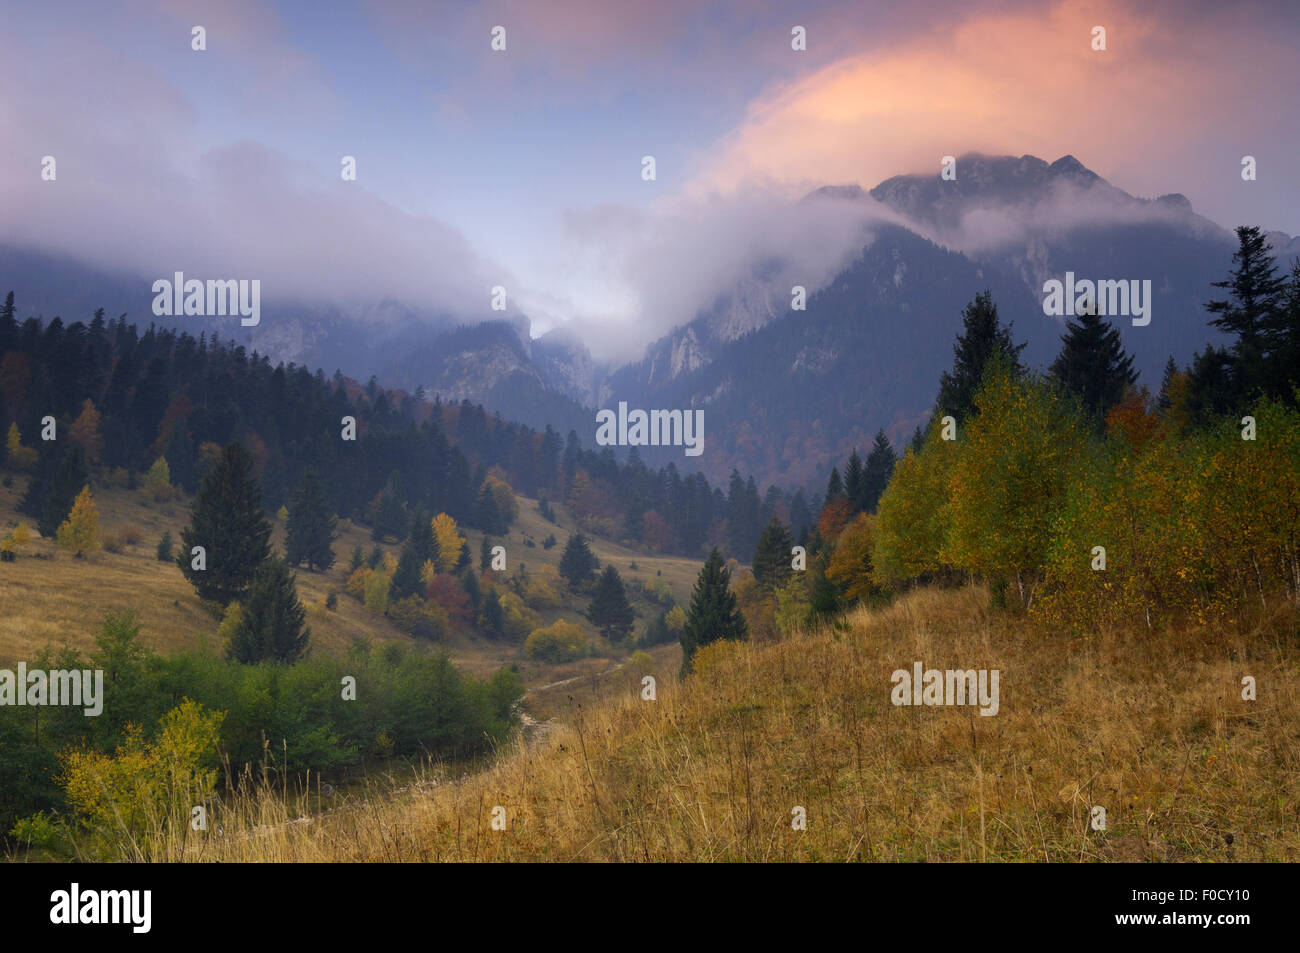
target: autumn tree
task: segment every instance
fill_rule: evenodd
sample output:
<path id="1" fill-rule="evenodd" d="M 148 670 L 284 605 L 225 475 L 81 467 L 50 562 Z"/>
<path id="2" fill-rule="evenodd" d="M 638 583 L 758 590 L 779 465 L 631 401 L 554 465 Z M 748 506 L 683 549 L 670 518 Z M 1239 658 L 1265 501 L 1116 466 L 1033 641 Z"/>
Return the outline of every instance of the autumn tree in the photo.
<path id="1" fill-rule="evenodd" d="M 69 428 L 69 440 L 82 446 L 88 466 L 94 467 L 98 464 L 103 447 L 103 438 L 100 432 L 100 415 L 91 399 L 86 399 L 80 414 Z"/>
<path id="2" fill-rule="evenodd" d="M 440 513 L 432 519 L 432 531 L 437 543 L 437 556 L 436 565 L 441 572 L 452 572 L 457 570 L 466 541 L 459 531 L 456 521 L 447 513 Z"/>
<path id="3" fill-rule="evenodd" d="M 79 558 L 85 553 L 100 549 L 100 528 L 97 508 L 92 496 L 89 486 L 84 486 L 77 496 L 67 519 L 57 529 L 57 542 L 59 547 Z"/>

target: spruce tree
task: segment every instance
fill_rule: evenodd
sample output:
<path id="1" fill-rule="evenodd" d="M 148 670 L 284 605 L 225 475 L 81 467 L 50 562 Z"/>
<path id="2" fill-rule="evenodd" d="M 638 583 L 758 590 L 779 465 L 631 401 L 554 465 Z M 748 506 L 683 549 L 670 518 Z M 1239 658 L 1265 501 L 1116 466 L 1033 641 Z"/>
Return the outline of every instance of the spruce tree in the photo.
<path id="1" fill-rule="evenodd" d="M 631 633 L 634 623 L 634 611 L 627 599 L 625 589 L 617 569 L 612 565 L 607 565 L 597 581 L 586 616 L 610 642 L 619 642 Z"/>
<path id="2" fill-rule="evenodd" d="M 397 566 L 393 574 L 390 589 L 392 600 L 420 594 L 424 587 L 421 577 L 422 562 L 416 554 L 416 547 L 409 538 L 402 545 Z"/>
<path id="3" fill-rule="evenodd" d="M 84 453 L 80 445 L 70 442 L 61 452 L 54 445 L 46 444 L 38 459 L 36 469 L 17 508 L 21 512 L 34 517 L 41 535 L 47 538 L 53 538 L 62 522 L 67 518 L 78 495 L 89 482 Z"/>
<path id="4" fill-rule="evenodd" d="M 492 547 L 489 536 L 485 534 L 482 540 L 480 548 L 480 572 L 487 572 L 491 567 L 492 556 L 491 551 Z"/>
<path id="5" fill-rule="evenodd" d="M 360 544 L 355 544 L 349 564 L 349 574 L 354 573 L 365 564 L 365 557 L 362 548 Z"/>
<path id="6" fill-rule="evenodd" d="M 827 621 L 838 611 L 839 603 L 837 590 L 826 574 L 829 561 L 829 553 L 824 551 L 814 560 L 812 571 L 813 575 L 808 616 L 809 624 Z"/>
<path id="7" fill-rule="evenodd" d="M 181 534 L 181 550 L 177 556 L 177 562 L 186 578 L 194 586 L 200 597 L 226 605 L 243 594 L 270 553 L 271 527 L 262 508 L 260 488 L 252 472 L 252 460 L 243 446 L 236 442 L 225 447 L 205 475 L 191 509 L 191 523 Z M 193 549 L 200 546 L 204 549 L 205 569 L 194 569 Z"/>
<path id="8" fill-rule="evenodd" d="M 305 611 L 297 596 L 294 577 L 285 561 L 275 556 L 265 560 L 255 574 L 241 607 L 240 622 L 232 637 L 228 652 L 230 657 L 242 663 L 269 661 L 291 663 L 301 658 L 307 650 L 310 633 L 304 624 Z"/>
<path id="9" fill-rule="evenodd" d="M 1079 316 L 1078 322 L 1068 321 L 1060 352 L 1049 370 L 1050 374 L 1068 390 L 1079 396 L 1087 413 L 1099 427 L 1108 410 L 1122 400 L 1125 390 L 1137 380 L 1131 357 L 1125 353 L 1118 330 L 1096 313 L 1094 308 Z"/>
<path id="10" fill-rule="evenodd" d="M 332 508 L 326 498 L 323 486 L 309 467 L 305 472 L 291 499 L 286 529 L 285 549 L 287 561 L 296 566 L 305 562 L 308 568 L 325 571 L 331 568 L 335 559 L 332 545 L 337 537 L 336 529 L 337 521 Z"/>
<path id="11" fill-rule="evenodd" d="M 1156 403 L 1156 407 L 1162 414 L 1170 409 L 1172 405 L 1170 393 L 1172 386 L 1180 372 L 1178 364 L 1171 355 L 1167 360 L 1163 373 L 1159 393 Z"/>
<path id="12" fill-rule="evenodd" d="M 888 438 L 882 429 L 876 434 L 864 468 L 862 496 L 858 510 L 875 513 L 879 500 L 890 480 L 897 458 Z"/>
<path id="13" fill-rule="evenodd" d="M 1234 266 L 1226 280 L 1212 283 L 1212 287 L 1229 290 L 1229 298 L 1207 302 L 1206 310 L 1217 316 L 1209 324 L 1235 337 L 1229 349 L 1233 361 L 1231 371 L 1240 395 L 1248 399 L 1267 385 L 1266 350 L 1270 330 L 1276 326 L 1283 307 L 1285 280 L 1276 274 L 1276 262 L 1259 227 L 1241 226 L 1236 229 L 1239 246 L 1233 257 Z"/>
<path id="14" fill-rule="evenodd" d="M 559 572 L 568 582 L 570 588 L 575 589 L 594 578 L 600 563 L 590 548 L 585 536 L 579 533 L 569 536 L 559 564 Z"/>
<path id="15" fill-rule="evenodd" d="M 495 588 L 489 588 L 487 595 L 483 597 L 479 615 L 479 626 L 492 637 L 499 638 L 504 635 L 505 627 L 505 616 L 500 600 Z"/>
<path id="16" fill-rule="evenodd" d="M 844 475 L 844 491 L 856 511 L 860 511 L 866 508 L 866 501 L 867 493 L 863 463 L 855 448 L 851 453 Z"/>
<path id="17" fill-rule="evenodd" d="M 769 591 L 784 585 L 792 572 L 791 563 L 792 540 L 789 531 L 774 514 L 760 536 L 753 558 L 753 575 L 760 586 Z"/>
<path id="18" fill-rule="evenodd" d="M 828 505 L 838 499 L 845 497 L 846 494 L 844 485 L 837 467 L 833 466 L 829 480 L 823 506 Z"/>
<path id="19" fill-rule="evenodd" d="M 683 678 L 692 672 L 694 656 L 701 647 L 720 640 L 744 641 L 748 638 L 747 625 L 738 607 L 736 597 L 729 587 L 730 574 L 717 548 L 713 548 L 700 573 L 695 584 L 685 626 L 679 638 L 684 652 L 681 674 Z"/>
<path id="20" fill-rule="evenodd" d="M 1025 344 L 1013 345 L 1012 326 L 1001 327 L 996 305 L 992 300 L 990 291 L 980 292 L 963 311 L 963 329 L 954 348 L 954 363 L 952 371 L 943 373 L 936 402 L 935 417 L 951 415 L 961 422 L 975 412 L 974 396 L 979 387 L 989 361 L 995 358 L 1002 360 L 1017 374 L 1021 368 L 1019 355 Z"/>

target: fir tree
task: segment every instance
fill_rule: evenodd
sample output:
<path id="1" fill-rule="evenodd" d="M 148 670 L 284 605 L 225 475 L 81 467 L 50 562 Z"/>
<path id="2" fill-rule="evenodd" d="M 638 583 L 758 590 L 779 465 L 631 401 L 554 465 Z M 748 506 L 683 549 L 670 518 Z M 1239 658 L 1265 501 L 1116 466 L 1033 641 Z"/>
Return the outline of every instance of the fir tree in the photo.
<path id="1" fill-rule="evenodd" d="M 1206 310 L 1218 316 L 1209 323 L 1234 337 L 1230 350 L 1232 361 L 1231 372 L 1236 381 L 1236 389 L 1242 397 L 1249 398 L 1267 386 L 1266 352 L 1270 330 L 1277 326 L 1283 309 L 1285 280 L 1276 274 L 1276 261 L 1270 253 L 1267 240 L 1257 226 L 1241 226 L 1236 229 L 1239 246 L 1233 257 L 1234 266 L 1227 280 L 1212 283 L 1212 287 L 1229 290 L 1229 298 L 1207 302 Z"/>
<path id="2" fill-rule="evenodd" d="M 839 606 L 838 594 L 834 585 L 826 575 L 826 570 L 829 563 L 829 553 L 824 551 L 813 562 L 813 574 L 808 615 L 808 622 L 812 624 L 829 620 L 838 610 Z"/>
<path id="3" fill-rule="evenodd" d="M 855 511 L 860 511 L 866 508 L 866 498 L 867 494 L 863 464 L 855 448 L 851 453 L 845 472 L 843 481 L 845 494 L 853 506 Z"/>
<path id="4" fill-rule="evenodd" d="M 89 476 L 85 464 L 84 452 L 79 444 L 68 444 L 62 452 L 50 446 L 41 453 L 25 494 L 16 508 L 21 512 L 36 518 L 39 531 L 43 537 L 53 538 L 62 522 L 67 518 L 79 493 L 88 484 Z"/>
<path id="5" fill-rule="evenodd" d="M 480 548 L 480 572 L 487 572 L 491 567 L 492 556 L 491 551 L 492 547 L 490 537 L 485 534 L 482 540 Z"/>
<path id="6" fill-rule="evenodd" d="M 178 564 L 201 598 L 227 604 L 241 596 L 270 555 L 271 527 L 262 509 L 260 489 L 252 471 L 252 459 L 238 442 L 227 445 L 204 477 L 192 507 L 190 524 L 181 534 L 181 549 L 177 557 Z M 202 569 L 193 568 L 193 548 L 203 546 L 206 566 Z"/>
<path id="7" fill-rule="evenodd" d="M 384 552 L 380 546 L 377 544 L 373 546 L 367 558 L 367 567 L 373 570 L 377 569 L 383 560 Z"/>
<path id="8" fill-rule="evenodd" d="M 292 497 L 286 527 L 285 549 L 287 562 L 295 566 L 305 563 L 309 569 L 326 571 L 332 567 L 335 559 L 332 544 L 337 539 L 335 515 L 326 498 L 323 486 L 308 467 Z"/>
<path id="9" fill-rule="evenodd" d="M 963 311 L 963 329 L 954 348 L 954 363 L 952 371 L 943 373 L 936 402 L 935 416 L 952 415 L 960 422 L 975 412 L 973 399 L 990 360 L 997 358 L 1018 373 L 1021 368 L 1019 355 L 1025 344 L 1013 345 L 1012 326 L 1002 327 L 990 292 L 984 290 Z"/>
<path id="10" fill-rule="evenodd" d="M 174 547 L 171 533 L 168 529 L 163 534 L 159 541 L 156 551 L 156 557 L 158 561 L 166 563 L 172 562 L 174 557 L 173 552 Z"/>
<path id="11" fill-rule="evenodd" d="M 569 536 L 559 564 L 559 572 L 568 582 L 571 589 L 576 589 L 586 582 L 594 578 L 600 563 L 590 548 L 585 536 L 579 533 Z"/>
<path id="12" fill-rule="evenodd" d="M 232 637 L 228 652 L 230 657 L 242 663 L 269 661 L 291 663 L 301 658 L 306 653 L 310 632 L 304 625 L 305 611 L 297 596 L 294 578 L 285 560 L 273 557 L 264 561 L 255 574 L 241 607 L 240 622 Z"/>
<path id="13" fill-rule="evenodd" d="M 360 544 L 355 544 L 349 564 L 349 574 L 354 573 L 365 564 L 365 557 L 362 548 Z"/>
<path id="14" fill-rule="evenodd" d="M 823 506 L 828 505 L 834 501 L 846 497 L 845 488 L 837 467 L 833 466 L 829 480 Z"/>
<path id="15" fill-rule="evenodd" d="M 1158 409 L 1162 414 L 1170 409 L 1172 405 L 1170 390 L 1180 372 L 1177 362 L 1170 355 L 1163 371 L 1162 379 L 1156 405 Z"/>
<path id="16" fill-rule="evenodd" d="M 499 638 L 504 635 L 505 627 L 505 617 L 503 608 L 495 588 L 489 588 L 487 594 L 483 597 L 478 619 L 480 627 L 492 637 Z"/>
<path id="17" fill-rule="evenodd" d="M 879 500 L 889 482 L 897 459 L 891 444 L 883 430 L 879 430 L 875 437 L 864 468 L 862 497 L 858 508 L 862 511 L 875 513 Z"/>
<path id="18" fill-rule="evenodd" d="M 610 642 L 616 643 L 626 638 L 632 632 L 634 621 L 634 612 L 629 602 L 619 573 L 613 565 L 607 565 L 596 583 L 586 616 Z"/>
<path id="19" fill-rule="evenodd" d="M 782 522 L 774 515 L 767 524 L 759 538 L 752 565 L 754 578 L 764 589 L 770 591 L 780 587 L 788 580 L 792 571 L 791 560 L 792 541 L 788 530 Z"/>
<path id="20" fill-rule="evenodd" d="M 1067 330 L 1062 339 L 1062 348 L 1048 372 L 1068 390 L 1079 396 L 1086 411 L 1099 427 L 1108 410 L 1122 400 L 1125 390 L 1137 380 L 1131 357 L 1125 353 L 1118 330 L 1096 313 L 1098 309 L 1092 308 L 1080 316 L 1077 322 L 1067 320 Z"/>
<path id="21" fill-rule="evenodd" d="M 685 625 L 680 637 L 683 653 L 681 674 L 683 678 L 692 672 L 694 656 L 701 647 L 720 640 L 744 641 L 748 636 L 747 625 L 737 605 L 736 595 L 729 588 L 730 574 L 718 550 L 713 548 L 695 583 Z"/>

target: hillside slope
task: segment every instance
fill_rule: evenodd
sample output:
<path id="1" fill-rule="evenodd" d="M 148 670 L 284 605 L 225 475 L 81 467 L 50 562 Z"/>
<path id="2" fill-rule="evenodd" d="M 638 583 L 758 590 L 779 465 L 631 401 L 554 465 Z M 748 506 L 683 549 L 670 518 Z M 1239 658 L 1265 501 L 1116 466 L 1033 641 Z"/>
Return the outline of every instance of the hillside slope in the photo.
<path id="1" fill-rule="evenodd" d="M 1193 631 L 1154 640 L 1136 633 L 1113 633 L 1080 640 L 1052 638 L 988 612 L 985 590 L 916 590 L 885 610 L 858 610 L 844 633 L 830 630 L 770 645 L 722 645 L 699 656 L 700 675 L 679 686 L 665 656 L 643 671 L 631 666 L 604 681 L 605 699 L 592 703 L 559 686 L 561 715 L 544 737 L 503 752 L 486 769 L 455 780 L 432 769 L 414 784 L 385 793 L 381 785 L 311 816 L 323 806 L 318 794 L 286 806 L 273 795 L 232 801 L 223 820 L 225 836 L 175 846 L 173 857 L 197 860 L 650 860 L 1134 861 L 1138 860 L 1300 860 L 1300 831 L 1294 794 L 1300 781 L 1300 646 Z M 968 707 L 894 707 L 890 701 L 890 673 L 916 661 L 928 666 L 1000 669 L 1001 711 L 986 719 Z M 1254 703 L 1239 699 L 1242 674 L 1256 676 L 1262 691 Z M 658 701 L 640 700 L 643 674 L 658 677 Z M 1094 805 L 1107 810 L 1106 830 L 1089 829 Z M 500 805 L 506 812 L 507 830 L 493 830 L 490 813 Z M 791 828 L 795 808 L 806 809 L 806 831 Z"/>

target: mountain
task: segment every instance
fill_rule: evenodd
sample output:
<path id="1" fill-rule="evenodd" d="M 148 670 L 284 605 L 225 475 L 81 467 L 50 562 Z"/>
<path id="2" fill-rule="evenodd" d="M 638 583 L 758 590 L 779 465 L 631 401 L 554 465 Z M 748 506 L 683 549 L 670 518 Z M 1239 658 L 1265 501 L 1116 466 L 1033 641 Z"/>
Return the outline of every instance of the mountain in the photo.
<path id="1" fill-rule="evenodd" d="M 1184 195 L 1137 198 L 1108 183 L 1070 155 L 1050 163 L 1038 158 L 970 154 L 958 158 L 955 182 L 933 174 L 893 176 L 868 191 L 856 185 L 824 187 L 805 199 L 852 203 L 862 208 L 868 233 L 856 259 L 822 288 L 810 289 L 806 312 L 790 311 L 790 283 L 779 260 L 756 264 L 688 323 L 648 346 L 644 359 L 613 372 L 600 390 L 602 407 L 622 400 L 646 408 L 700 407 L 706 409 L 706 451 L 695 463 L 712 479 L 722 479 L 734 467 L 780 485 L 816 483 L 853 448 L 866 449 L 877 428 L 884 428 L 896 445 L 930 414 L 940 373 L 949 367 L 962 309 L 979 291 L 989 289 L 1033 366 L 1046 366 L 1057 351 L 1065 320 L 1043 314 L 1043 283 L 1051 278 L 1151 280 L 1151 324 L 1136 328 L 1127 317 L 1116 323 L 1145 385 L 1154 391 L 1168 356 L 1182 363 L 1220 335 L 1208 327 L 1203 303 L 1218 292 L 1209 284 L 1226 276 L 1236 244 L 1232 232 L 1196 214 Z M 1300 253 L 1300 241 L 1276 232 L 1270 239 L 1284 257 Z M 671 454 L 642 451 L 649 463 Z"/>

